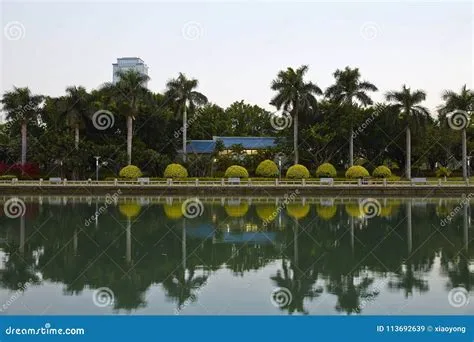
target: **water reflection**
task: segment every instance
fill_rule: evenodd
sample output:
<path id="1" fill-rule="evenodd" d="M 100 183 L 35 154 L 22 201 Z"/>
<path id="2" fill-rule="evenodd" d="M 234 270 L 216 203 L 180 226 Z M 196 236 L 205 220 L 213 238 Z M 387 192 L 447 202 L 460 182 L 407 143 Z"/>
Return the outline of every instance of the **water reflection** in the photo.
<path id="1" fill-rule="evenodd" d="M 470 205 L 462 205 L 462 199 L 377 199 L 378 212 L 372 217 L 361 209 L 361 199 L 305 198 L 287 204 L 283 200 L 262 198 L 201 198 L 204 210 L 200 216 L 191 218 L 183 215 L 184 198 L 122 198 L 101 211 L 105 198 L 42 197 L 24 199 L 27 205 L 25 216 L 15 219 L 0 215 L 0 247 L 3 257 L 0 272 L 0 301 L 8 297 L 9 291 L 16 291 L 26 283 L 32 284 L 24 293 L 39 291 L 50 284 L 61 284 L 65 302 L 68 296 L 83 296 L 89 312 L 95 312 L 89 297 L 90 290 L 108 287 L 114 294 L 113 312 L 171 314 L 170 305 L 179 314 L 191 309 L 194 314 L 216 313 L 207 309 L 222 302 L 246 298 L 251 303 L 240 311 L 234 306 L 226 307 L 226 314 L 239 313 L 335 314 L 391 313 L 383 309 L 393 301 L 398 302 L 402 314 L 418 314 L 424 312 L 420 307 L 407 305 L 415 296 L 443 312 L 458 314 L 473 312 L 471 303 L 459 311 L 452 311 L 444 296 L 453 288 L 463 287 L 469 291 L 473 289 L 473 256 Z M 275 287 L 289 289 L 293 300 L 280 307 L 273 307 L 269 297 Z M 248 279 L 249 285 L 235 288 L 239 278 Z M 19 313 L 15 302 L 7 312 Z M 212 289 L 213 297 L 205 293 L 206 288 Z M 83 223 L 94 216 L 94 224 Z"/>

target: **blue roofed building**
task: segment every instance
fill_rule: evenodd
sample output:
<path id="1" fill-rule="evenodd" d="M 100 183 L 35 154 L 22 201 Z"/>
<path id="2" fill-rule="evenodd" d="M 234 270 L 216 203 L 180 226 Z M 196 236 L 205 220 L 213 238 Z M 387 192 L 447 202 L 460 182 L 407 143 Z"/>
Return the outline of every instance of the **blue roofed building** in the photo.
<path id="1" fill-rule="evenodd" d="M 276 137 L 226 137 L 214 136 L 212 140 L 189 140 L 187 144 L 187 153 L 204 154 L 210 154 L 214 152 L 217 141 L 222 141 L 224 148 L 223 154 L 228 153 L 234 145 L 241 145 L 243 148 L 245 153 L 250 154 L 256 154 L 258 150 L 268 149 L 276 146 Z"/>

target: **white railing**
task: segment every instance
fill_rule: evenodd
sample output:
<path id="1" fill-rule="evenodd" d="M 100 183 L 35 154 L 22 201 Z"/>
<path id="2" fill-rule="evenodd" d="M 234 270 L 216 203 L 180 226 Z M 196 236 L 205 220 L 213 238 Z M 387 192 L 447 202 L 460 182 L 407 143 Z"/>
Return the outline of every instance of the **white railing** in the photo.
<path id="1" fill-rule="evenodd" d="M 362 180 L 335 180 L 331 183 L 326 183 L 322 182 L 318 179 L 294 180 L 290 180 L 286 179 L 282 180 L 264 180 L 242 179 L 239 184 L 233 183 L 229 183 L 226 178 L 213 180 L 202 180 L 191 178 L 187 180 L 151 180 L 145 183 L 134 180 L 108 180 L 104 181 L 82 180 L 78 181 L 64 180 L 60 182 L 50 182 L 47 180 L 0 180 L 0 186 L 32 186 L 36 187 L 47 186 L 61 187 L 62 186 L 81 186 L 85 187 L 94 186 L 107 186 L 111 187 L 118 186 L 151 187 L 155 186 L 190 187 L 247 187 L 251 186 L 256 187 L 262 186 L 283 187 L 294 186 L 317 187 L 325 188 L 342 186 L 355 187 L 393 187 L 408 186 L 412 187 L 441 186 L 471 186 L 470 181 L 458 180 L 451 180 L 445 181 L 441 179 L 437 180 L 427 180 L 426 182 L 416 183 L 409 181 Z"/>

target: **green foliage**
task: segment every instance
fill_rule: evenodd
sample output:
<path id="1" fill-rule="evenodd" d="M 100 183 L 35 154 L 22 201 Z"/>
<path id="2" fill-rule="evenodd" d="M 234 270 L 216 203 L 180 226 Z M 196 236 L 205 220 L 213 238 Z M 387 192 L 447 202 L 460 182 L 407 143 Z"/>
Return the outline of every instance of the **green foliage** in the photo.
<path id="1" fill-rule="evenodd" d="M 14 175 L 1 175 L 0 178 L 0 180 L 11 180 L 15 178 L 18 178 L 18 176 Z"/>
<path id="2" fill-rule="evenodd" d="M 137 179 L 137 178 L 142 176 L 142 172 L 141 171 L 137 166 L 133 165 L 129 165 L 127 166 L 126 166 L 120 170 L 119 175 L 120 177 L 130 179 Z"/>
<path id="3" fill-rule="evenodd" d="M 372 176 L 376 178 L 390 178 L 392 174 L 390 169 L 387 167 L 383 165 L 379 166 L 373 170 Z"/>
<path id="4" fill-rule="evenodd" d="M 309 178 L 310 176 L 309 170 L 303 165 L 299 164 L 295 164 L 288 169 L 286 175 L 287 178 L 296 179 Z"/>
<path id="5" fill-rule="evenodd" d="M 351 166 L 346 172 L 345 176 L 350 179 L 354 179 L 368 177 L 369 175 L 369 171 L 368 173 L 367 169 L 362 166 Z"/>
<path id="6" fill-rule="evenodd" d="M 323 163 L 317 168 L 316 173 L 316 177 L 325 177 L 334 178 L 337 176 L 337 172 L 335 168 L 332 164 L 328 163 Z"/>
<path id="7" fill-rule="evenodd" d="M 263 161 L 257 166 L 255 173 L 257 176 L 266 177 L 276 177 L 279 175 L 279 171 L 278 167 L 274 161 L 268 159 Z"/>
<path id="8" fill-rule="evenodd" d="M 440 166 L 436 171 L 436 177 L 448 177 L 450 176 L 452 172 L 449 168 Z"/>
<path id="9" fill-rule="evenodd" d="M 225 176 L 227 178 L 248 178 L 249 176 L 248 172 L 244 167 L 237 165 L 233 165 L 226 169 Z"/>
<path id="10" fill-rule="evenodd" d="M 184 178 L 188 177 L 188 173 L 185 167 L 179 164 L 175 163 L 171 164 L 169 164 L 166 168 L 164 172 L 164 177 L 167 178 Z"/>

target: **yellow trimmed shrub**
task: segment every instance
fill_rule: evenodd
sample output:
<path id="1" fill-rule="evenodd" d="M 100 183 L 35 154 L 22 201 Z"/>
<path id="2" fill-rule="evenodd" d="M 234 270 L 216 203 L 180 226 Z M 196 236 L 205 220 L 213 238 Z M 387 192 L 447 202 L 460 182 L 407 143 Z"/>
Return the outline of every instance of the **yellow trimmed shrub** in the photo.
<path id="1" fill-rule="evenodd" d="M 279 171 L 278 167 L 274 161 L 270 160 L 263 160 L 257 167 L 255 173 L 257 176 L 264 177 L 276 177 L 279 175 Z"/>
<path id="2" fill-rule="evenodd" d="M 372 176 L 376 178 L 387 178 L 391 177 L 392 174 L 390 169 L 387 167 L 382 165 L 380 166 L 379 166 L 373 170 Z"/>
<path id="3" fill-rule="evenodd" d="M 143 175 L 141 171 L 137 166 L 133 165 L 130 165 L 126 166 L 120 170 L 119 175 L 122 178 L 132 179 L 136 179 L 142 176 Z"/>
<path id="4" fill-rule="evenodd" d="M 188 177 L 188 173 L 185 167 L 179 164 L 175 163 L 171 164 L 169 164 L 166 168 L 164 172 L 164 178 L 184 178 Z"/>
<path id="5" fill-rule="evenodd" d="M 260 218 L 264 221 L 269 222 L 273 221 L 276 218 L 277 214 L 277 207 L 274 205 L 261 204 L 263 205 L 257 205 L 256 208 L 256 212 L 259 218 Z"/>
<path id="6" fill-rule="evenodd" d="M 335 167 L 332 164 L 328 163 L 323 163 L 317 168 L 316 173 L 316 177 L 323 177 L 334 178 L 338 175 L 337 174 Z"/>
<path id="7" fill-rule="evenodd" d="M 349 203 L 345 205 L 345 210 L 348 215 L 352 217 L 361 218 L 364 216 L 364 213 L 359 204 L 360 203 Z"/>
<path id="8" fill-rule="evenodd" d="M 296 219 L 300 219 L 305 217 L 309 214 L 310 207 L 308 204 L 302 205 L 304 204 L 295 203 L 291 203 L 287 205 L 287 211 L 288 215 Z"/>
<path id="9" fill-rule="evenodd" d="M 297 179 L 308 178 L 310 177 L 310 174 L 307 168 L 303 165 L 299 164 L 295 164 L 288 169 L 286 175 L 287 178 Z"/>
<path id="10" fill-rule="evenodd" d="M 335 205 L 331 206 L 322 206 L 318 205 L 316 209 L 317 213 L 318 216 L 324 220 L 329 220 L 333 218 L 336 214 L 337 212 L 337 208 Z"/>
<path id="11" fill-rule="evenodd" d="M 355 179 L 360 178 L 369 177 L 369 173 L 366 168 L 365 168 L 362 166 L 352 166 L 347 170 L 345 174 L 346 178 Z"/>
<path id="12" fill-rule="evenodd" d="M 177 219 L 181 218 L 183 214 L 182 209 L 182 203 L 175 203 L 171 204 L 164 204 L 163 208 L 166 216 L 171 219 Z"/>
<path id="13" fill-rule="evenodd" d="M 229 167 L 228 167 L 226 171 L 225 172 L 225 177 L 228 178 L 248 178 L 249 176 L 248 172 L 244 167 L 237 165 L 233 165 Z"/>
<path id="14" fill-rule="evenodd" d="M 245 216 L 248 211 L 249 207 L 247 203 L 245 202 L 240 203 L 242 204 L 236 205 L 225 205 L 224 209 L 228 216 L 233 217 L 241 217 Z"/>
<path id="15" fill-rule="evenodd" d="M 129 218 L 137 217 L 141 210 L 141 206 L 139 204 L 135 203 L 121 203 L 123 204 L 119 204 L 119 211 L 125 216 Z"/>

